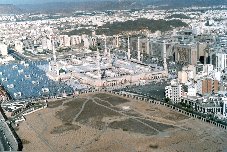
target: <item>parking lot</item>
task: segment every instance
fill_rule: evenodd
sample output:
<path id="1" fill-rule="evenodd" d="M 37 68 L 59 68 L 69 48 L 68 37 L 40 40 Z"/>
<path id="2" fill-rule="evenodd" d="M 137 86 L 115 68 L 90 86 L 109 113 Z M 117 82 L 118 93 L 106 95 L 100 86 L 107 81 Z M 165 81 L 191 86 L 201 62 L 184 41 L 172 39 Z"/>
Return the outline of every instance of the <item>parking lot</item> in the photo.
<path id="1" fill-rule="evenodd" d="M 119 91 L 123 91 L 131 93 L 133 93 L 149 97 L 154 98 L 158 100 L 162 100 L 165 96 L 165 86 L 167 86 L 167 83 L 165 82 L 151 82 L 151 83 L 143 85 L 137 86 L 133 86 L 122 89 L 117 90 Z"/>

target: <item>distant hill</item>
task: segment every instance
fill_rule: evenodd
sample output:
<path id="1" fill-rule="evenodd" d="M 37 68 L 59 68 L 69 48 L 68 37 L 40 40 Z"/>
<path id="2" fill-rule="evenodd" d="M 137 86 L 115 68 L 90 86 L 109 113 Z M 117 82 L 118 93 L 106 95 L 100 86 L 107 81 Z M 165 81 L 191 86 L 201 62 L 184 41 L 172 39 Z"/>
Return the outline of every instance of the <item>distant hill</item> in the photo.
<path id="1" fill-rule="evenodd" d="M 14 5 L 10 4 L 0 4 L 0 14 L 18 14 L 23 13 L 23 10 L 19 8 Z"/>
<path id="2" fill-rule="evenodd" d="M 62 13 L 71 13 L 75 11 L 92 11 L 101 10 L 99 11 L 108 10 L 118 10 L 133 9 L 137 9 L 146 8 L 154 5 L 163 8 L 178 8 L 182 7 L 199 6 L 210 6 L 223 5 L 227 5 L 227 0 L 105 0 L 81 1 L 77 1 L 75 0 L 75 2 L 56 2 L 40 4 L 18 5 L 16 6 L 18 7 L 29 12 L 55 13 L 57 12 Z"/>
<path id="3" fill-rule="evenodd" d="M 102 26 L 103 27 L 99 27 L 96 29 L 96 33 L 99 35 L 105 34 L 106 35 L 113 35 L 120 34 L 124 32 L 137 31 L 144 30 L 146 29 L 151 31 L 152 32 L 160 31 L 164 32 L 170 30 L 174 27 L 184 27 L 188 26 L 187 24 L 179 20 L 171 20 L 167 21 L 163 20 L 151 20 L 143 18 L 133 21 L 120 22 L 116 22 L 112 24 L 108 23 Z M 91 34 L 91 30 L 85 29 L 81 29 L 77 30 L 74 30 L 63 34 L 71 35 L 90 34 Z"/>
<path id="4" fill-rule="evenodd" d="M 88 1 L 82 2 L 57 2 L 41 4 L 34 4 L 22 5 L 18 5 L 18 7 L 25 10 L 29 12 L 39 12 L 54 13 L 58 12 L 63 13 L 70 13 L 76 11 L 92 11 L 101 10 L 99 11 L 108 10 L 114 10 L 114 9 L 118 10 L 123 9 L 133 8 L 136 6 L 132 7 L 132 6 L 134 2 L 130 0 L 124 1 L 99 1 L 98 0 L 89 2 Z"/>
<path id="5" fill-rule="evenodd" d="M 99 1 L 101 0 L 83 1 L 77 1 L 75 0 L 75 2 L 56 2 L 40 4 L 15 5 L 9 4 L 0 4 L 0 14 L 18 14 L 26 12 L 30 12 L 32 13 L 36 12 L 47 13 L 71 13 L 75 11 L 94 11 L 101 10 L 99 11 L 108 10 L 118 10 L 133 9 L 137 9 L 146 8 L 154 5 L 163 8 L 178 8 L 182 7 L 199 6 L 210 6 L 223 5 L 227 5 L 227 0 L 119 0 L 121 1 L 115 0 L 105 0 Z"/>
<path id="6" fill-rule="evenodd" d="M 164 6 L 175 8 L 182 7 L 199 6 L 212 6 L 223 5 L 227 5 L 227 0 L 159 0 L 155 2 L 155 5 Z M 149 0 L 147 1 L 151 1 L 153 0 Z"/>

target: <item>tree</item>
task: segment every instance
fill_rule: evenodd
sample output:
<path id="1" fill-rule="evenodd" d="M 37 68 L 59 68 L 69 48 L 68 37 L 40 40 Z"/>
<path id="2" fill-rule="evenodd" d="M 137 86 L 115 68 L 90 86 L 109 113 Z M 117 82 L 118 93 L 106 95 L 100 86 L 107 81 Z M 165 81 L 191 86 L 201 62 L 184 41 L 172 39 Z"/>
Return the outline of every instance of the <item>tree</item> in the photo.
<path id="1" fill-rule="evenodd" d="M 168 97 L 164 99 L 165 104 L 166 103 L 170 102 L 170 98 Z"/>

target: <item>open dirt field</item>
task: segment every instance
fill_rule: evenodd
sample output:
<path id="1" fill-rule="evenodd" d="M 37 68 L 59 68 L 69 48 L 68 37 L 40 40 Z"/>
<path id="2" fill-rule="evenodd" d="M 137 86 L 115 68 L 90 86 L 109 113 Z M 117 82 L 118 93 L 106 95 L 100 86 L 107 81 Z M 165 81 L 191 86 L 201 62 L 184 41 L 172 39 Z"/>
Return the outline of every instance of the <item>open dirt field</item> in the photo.
<path id="1" fill-rule="evenodd" d="M 68 99 L 52 102 L 50 102 L 48 108 L 38 112 L 26 116 L 26 121 L 21 123 L 17 132 L 18 134 L 24 142 L 24 147 L 23 151 L 43 151 L 41 152 L 50 151 L 59 152 L 63 151 L 86 152 L 139 152 L 150 152 L 195 151 L 210 151 L 215 152 L 227 150 L 227 135 L 226 131 L 222 130 L 211 125 L 189 117 L 166 108 L 159 105 L 155 105 L 140 101 L 132 100 L 109 94 L 100 93 L 98 94 L 90 94 L 82 95 L 78 98 Z"/>

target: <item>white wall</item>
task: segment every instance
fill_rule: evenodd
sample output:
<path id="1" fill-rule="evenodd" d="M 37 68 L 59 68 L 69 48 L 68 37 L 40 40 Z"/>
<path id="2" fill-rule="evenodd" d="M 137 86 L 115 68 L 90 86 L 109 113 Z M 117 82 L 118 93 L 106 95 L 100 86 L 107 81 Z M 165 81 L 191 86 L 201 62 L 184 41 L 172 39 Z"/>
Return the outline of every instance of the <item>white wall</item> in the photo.
<path id="1" fill-rule="evenodd" d="M 4 44 L 0 44 L 0 51 L 2 56 L 4 56 L 8 55 L 7 45 Z"/>

